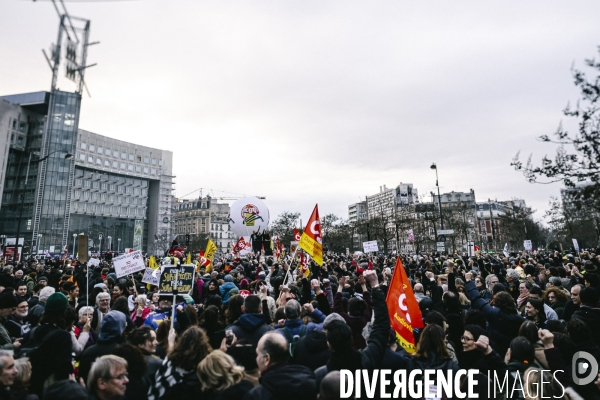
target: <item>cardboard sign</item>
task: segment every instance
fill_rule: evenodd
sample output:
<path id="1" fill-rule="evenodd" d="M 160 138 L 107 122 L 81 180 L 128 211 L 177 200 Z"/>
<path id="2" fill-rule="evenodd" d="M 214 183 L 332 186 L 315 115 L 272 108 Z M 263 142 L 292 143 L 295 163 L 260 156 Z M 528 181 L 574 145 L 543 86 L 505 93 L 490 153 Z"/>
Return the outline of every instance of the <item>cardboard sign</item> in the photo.
<path id="1" fill-rule="evenodd" d="M 77 236 L 77 256 L 78 260 L 82 263 L 84 263 L 88 261 L 88 239 L 87 235 L 81 234 Z"/>
<path id="2" fill-rule="evenodd" d="M 378 252 L 378 246 L 377 241 L 370 241 L 366 242 L 363 242 L 363 249 L 365 253 L 374 252 Z"/>
<path id="3" fill-rule="evenodd" d="M 113 259 L 114 268 L 117 278 L 123 277 L 145 269 L 145 265 L 141 251 L 138 250 L 134 252 L 122 255 Z"/>
<path id="4" fill-rule="evenodd" d="M 190 294 L 193 288 L 195 271 L 195 265 L 191 264 L 178 266 L 174 265 L 161 267 L 159 289 L 161 294 L 173 293 L 173 289 L 176 285 L 178 294 Z"/>
<path id="5" fill-rule="evenodd" d="M 532 241 L 530 240 L 525 240 L 524 243 L 524 249 L 527 251 L 532 251 Z"/>
<path id="6" fill-rule="evenodd" d="M 88 266 L 93 267 L 99 266 L 101 261 L 99 259 L 95 258 L 91 258 L 88 262 Z"/>
<path id="7" fill-rule="evenodd" d="M 580 251 L 577 239 L 572 239 L 574 248 L 578 253 Z"/>
<path id="8" fill-rule="evenodd" d="M 141 281 L 141 282 L 156 286 L 158 286 L 159 285 L 161 272 L 159 269 L 146 268 L 145 271 L 144 276 Z"/>

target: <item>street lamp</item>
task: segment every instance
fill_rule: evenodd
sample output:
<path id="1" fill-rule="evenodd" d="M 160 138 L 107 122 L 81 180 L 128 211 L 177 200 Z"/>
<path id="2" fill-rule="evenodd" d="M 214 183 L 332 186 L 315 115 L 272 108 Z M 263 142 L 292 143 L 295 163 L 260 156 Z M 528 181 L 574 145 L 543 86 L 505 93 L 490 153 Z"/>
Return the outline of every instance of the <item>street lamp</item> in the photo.
<path id="1" fill-rule="evenodd" d="M 37 242 L 38 240 L 37 247 L 37 251 L 39 255 L 39 251 L 42 235 L 43 234 L 38 234 Z"/>
<path id="2" fill-rule="evenodd" d="M 441 227 L 442 231 L 444 229 L 444 225 L 443 218 L 441 202 L 441 198 L 438 180 L 438 172 L 437 165 L 433 162 L 430 168 L 435 170 L 436 172 L 436 185 L 438 193 L 438 201 L 440 216 Z"/>
<path id="3" fill-rule="evenodd" d="M 20 232 L 21 223 L 24 205 L 26 185 L 27 185 L 30 166 L 32 162 L 31 157 L 33 154 L 29 153 L 27 168 L 23 190 L 23 192 L 21 195 L 21 201 L 19 217 L 17 227 L 15 246 L 15 250 L 13 254 L 13 262 L 16 262 L 17 257 L 18 253 L 18 247 Z M 37 164 L 49 158 L 53 154 L 60 150 L 55 150 L 44 157 L 33 161 L 34 164 Z M 65 153 L 64 159 L 70 160 L 74 156 L 70 153 Z"/>
<path id="4" fill-rule="evenodd" d="M 101 259 L 102 257 L 102 244 L 103 234 L 101 233 L 98 234 L 99 242 L 99 255 Z"/>
<path id="5" fill-rule="evenodd" d="M 112 251 L 112 236 L 107 236 L 108 242 L 108 250 L 109 252 Z"/>
<path id="6" fill-rule="evenodd" d="M 75 233 L 71 236 L 73 236 L 73 258 L 75 258 L 75 250 L 77 234 Z"/>

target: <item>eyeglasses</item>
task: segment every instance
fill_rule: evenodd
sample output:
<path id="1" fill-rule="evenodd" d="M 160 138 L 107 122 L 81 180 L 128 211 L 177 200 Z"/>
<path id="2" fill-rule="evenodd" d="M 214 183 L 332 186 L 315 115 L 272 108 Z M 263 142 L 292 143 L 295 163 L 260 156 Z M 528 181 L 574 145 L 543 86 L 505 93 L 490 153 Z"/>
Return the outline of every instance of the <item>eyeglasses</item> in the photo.
<path id="1" fill-rule="evenodd" d="M 461 339 L 461 341 L 467 342 L 472 341 L 474 341 L 474 338 L 470 338 L 462 336 Z"/>
<path id="2" fill-rule="evenodd" d="M 122 380 L 129 377 L 128 373 L 123 373 L 121 374 L 120 374 L 115 377 L 110 377 L 110 379 L 113 379 Z"/>

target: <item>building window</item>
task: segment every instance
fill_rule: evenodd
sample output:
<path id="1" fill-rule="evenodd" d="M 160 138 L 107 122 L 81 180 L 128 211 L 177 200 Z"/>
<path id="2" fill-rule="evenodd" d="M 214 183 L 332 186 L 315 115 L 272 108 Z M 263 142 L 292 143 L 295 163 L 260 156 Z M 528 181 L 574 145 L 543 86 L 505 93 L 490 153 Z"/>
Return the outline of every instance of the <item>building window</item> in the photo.
<path id="1" fill-rule="evenodd" d="M 112 167 L 116 169 L 117 167 L 118 169 L 118 163 L 117 161 L 113 161 L 112 163 Z"/>
<path id="2" fill-rule="evenodd" d="M 105 161 L 105 167 L 110 167 L 110 161 L 106 160 Z"/>
<path id="3" fill-rule="evenodd" d="M 104 193 L 100 195 L 100 200 L 102 201 L 106 201 L 106 193 L 105 195 Z"/>
<path id="4" fill-rule="evenodd" d="M 149 168 L 148 167 L 144 167 L 143 172 L 146 174 L 150 173 L 149 172 Z"/>
<path id="5" fill-rule="evenodd" d="M 94 162 L 93 157 L 89 156 L 88 157 L 88 161 L 89 163 L 93 163 Z"/>
<path id="6" fill-rule="evenodd" d="M 117 150 L 113 151 L 113 157 L 118 158 L 119 156 L 119 151 L 115 151 Z"/>
<path id="7" fill-rule="evenodd" d="M 151 159 L 151 164 L 153 165 L 157 165 L 157 160 L 154 158 Z"/>
<path id="8" fill-rule="evenodd" d="M 149 164 L 150 161 L 148 157 L 144 157 L 143 161 L 145 164 Z"/>
<path id="9" fill-rule="evenodd" d="M 84 197 L 84 199 L 87 199 L 85 200 L 89 199 L 90 195 L 90 192 L 89 191 L 85 191 L 84 193 L 83 191 Z"/>
<path id="10" fill-rule="evenodd" d="M 91 184 L 92 183 L 88 180 L 84 181 L 84 187 L 89 188 L 90 188 Z"/>
<path id="11" fill-rule="evenodd" d="M 80 154 L 80 157 L 79 157 L 81 161 L 85 161 L 86 157 L 85 154 Z"/>
<path id="12" fill-rule="evenodd" d="M 120 169 L 124 169 L 122 170 L 126 169 L 126 164 L 125 163 L 121 163 L 120 165 Z"/>
<path id="13" fill-rule="evenodd" d="M 80 147 L 82 148 L 80 149 L 87 150 L 87 144 L 82 142 Z"/>
<path id="14" fill-rule="evenodd" d="M 123 152 L 121 154 L 121 159 L 127 159 L 127 154 Z"/>
<path id="15" fill-rule="evenodd" d="M 129 171 L 133 171 L 133 165 L 129 164 L 128 165 L 128 169 Z"/>
<path id="16" fill-rule="evenodd" d="M 106 150 L 105 148 L 105 155 L 110 156 L 111 156 L 112 152 L 111 150 L 107 148 Z"/>
<path id="17" fill-rule="evenodd" d="M 141 166 L 136 166 L 135 169 L 136 172 L 141 173 Z"/>
<path id="18" fill-rule="evenodd" d="M 105 190 L 106 192 L 107 188 L 107 183 L 102 183 L 101 186 L 102 190 Z"/>
<path id="19" fill-rule="evenodd" d="M 129 153 L 131 154 L 129 154 L 129 159 L 130 161 L 134 161 L 134 154 Z"/>
<path id="20" fill-rule="evenodd" d="M 80 198 L 81 194 L 81 192 L 77 190 L 76 190 L 74 194 L 75 194 L 75 198 L 78 199 Z"/>
<path id="21" fill-rule="evenodd" d="M 102 161 L 99 157 L 97 160 L 96 158 L 96 164 L 98 165 L 102 165 Z"/>
<path id="22" fill-rule="evenodd" d="M 156 175 L 156 169 L 151 169 L 151 173 L 152 175 Z"/>
<path id="23" fill-rule="evenodd" d="M 89 147 L 89 151 L 94 152 L 95 150 L 95 146 L 90 144 Z"/>

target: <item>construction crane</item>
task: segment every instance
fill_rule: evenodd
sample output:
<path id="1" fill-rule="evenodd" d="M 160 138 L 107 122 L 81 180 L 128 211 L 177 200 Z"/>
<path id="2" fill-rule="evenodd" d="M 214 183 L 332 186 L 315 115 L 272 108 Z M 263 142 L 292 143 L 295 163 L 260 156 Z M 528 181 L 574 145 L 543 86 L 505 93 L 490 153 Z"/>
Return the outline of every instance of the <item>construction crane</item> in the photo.
<path id="1" fill-rule="evenodd" d="M 210 191 L 211 195 L 211 198 L 219 200 L 237 200 L 245 197 L 249 197 L 249 196 L 245 194 L 241 194 L 238 196 L 233 197 L 223 196 L 215 196 L 214 193 L 214 189 L 200 188 L 197 189 L 181 197 L 182 198 L 184 198 L 194 193 L 199 191 L 200 192 L 200 196 L 198 197 L 202 198 L 203 196 L 203 190 L 208 191 Z M 253 196 L 263 200 L 267 198 L 264 196 Z M 219 191 L 221 190 L 216 190 Z M 227 193 L 229 192 L 224 192 Z"/>

